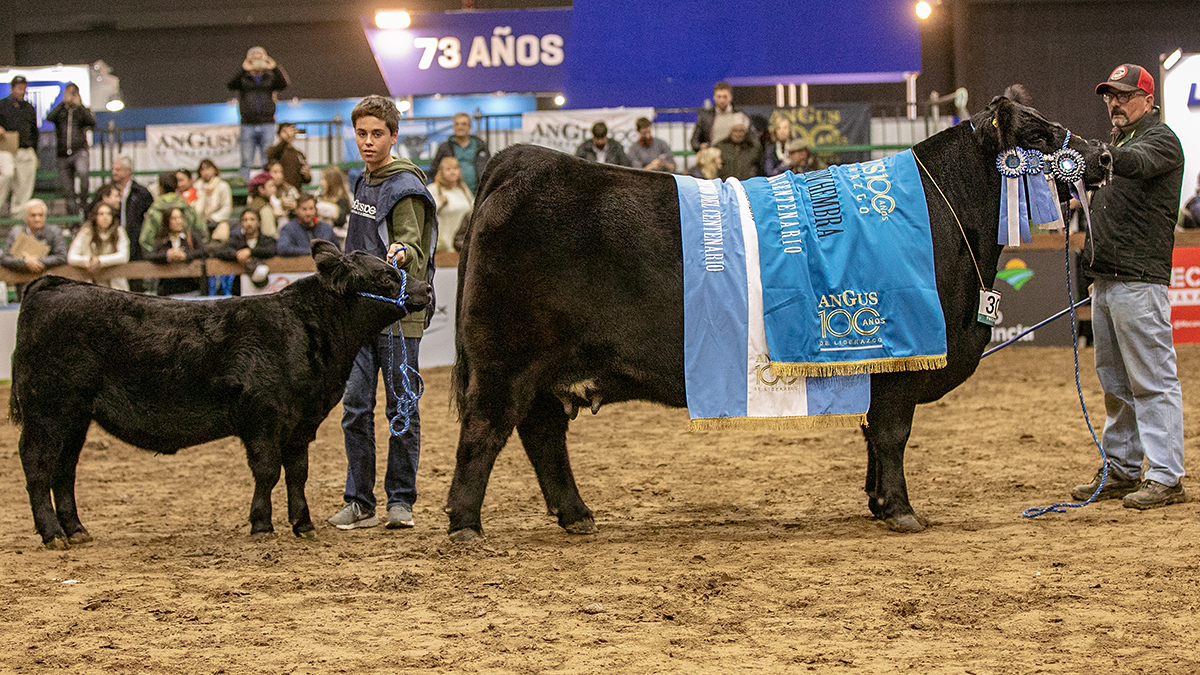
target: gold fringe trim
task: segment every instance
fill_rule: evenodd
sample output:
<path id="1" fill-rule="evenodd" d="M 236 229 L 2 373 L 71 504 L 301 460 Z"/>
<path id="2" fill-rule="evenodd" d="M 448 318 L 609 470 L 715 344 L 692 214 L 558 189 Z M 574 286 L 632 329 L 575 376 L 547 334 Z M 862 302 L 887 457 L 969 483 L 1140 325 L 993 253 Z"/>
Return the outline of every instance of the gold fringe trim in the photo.
<path id="1" fill-rule="evenodd" d="M 770 369 L 777 376 L 783 377 L 802 376 L 823 377 L 854 374 L 899 372 L 942 369 L 947 366 L 947 354 L 941 355 L 901 357 L 881 359 L 824 363 L 792 363 L 770 362 Z"/>
<path id="2" fill-rule="evenodd" d="M 690 419 L 689 431 L 740 430 L 763 431 L 780 431 L 784 430 L 866 426 L 867 412 L 859 414 L 846 414 L 778 417 L 731 417 Z"/>

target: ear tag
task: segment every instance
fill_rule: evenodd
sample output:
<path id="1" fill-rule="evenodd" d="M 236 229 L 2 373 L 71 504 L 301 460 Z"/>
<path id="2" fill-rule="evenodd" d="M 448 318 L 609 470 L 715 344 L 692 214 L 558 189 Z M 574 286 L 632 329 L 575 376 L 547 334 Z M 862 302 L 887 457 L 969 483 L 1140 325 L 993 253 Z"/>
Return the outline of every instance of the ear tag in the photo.
<path id="1" fill-rule="evenodd" d="M 977 321 L 988 326 L 995 326 L 1000 319 L 999 312 L 999 307 L 1001 295 L 998 291 L 991 289 L 980 289 L 980 296 L 979 306 L 977 314 Z"/>

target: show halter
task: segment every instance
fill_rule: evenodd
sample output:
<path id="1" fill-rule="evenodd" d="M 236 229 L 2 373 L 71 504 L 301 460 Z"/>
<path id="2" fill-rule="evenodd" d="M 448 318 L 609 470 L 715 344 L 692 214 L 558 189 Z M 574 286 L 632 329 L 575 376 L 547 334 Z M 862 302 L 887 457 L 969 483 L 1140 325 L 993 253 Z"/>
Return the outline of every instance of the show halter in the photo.
<path id="1" fill-rule="evenodd" d="M 396 415 L 389 420 L 389 429 L 392 436 L 401 436 L 409 430 L 413 416 L 417 413 L 419 400 L 423 393 L 423 380 L 418 372 L 408 364 L 406 344 L 402 334 L 400 338 L 402 362 L 401 369 L 403 396 L 397 395 L 393 381 L 395 370 L 394 356 L 395 336 L 393 330 L 394 324 L 390 323 L 388 327 L 389 347 L 388 376 L 385 380 L 385 387 L 388 395 L 397 401 Z M 395 305 L 403 309 L 409 297 L 407 293 L 407 273 L 400 268 L 402 291 L 396 299 L 365 292 L 358 292 L 361 296 Z M 417 381 L 417 391 L 413 390 L 410 380 L 410 371 Z M 403 417 L 403 426 L 398 431 L 395 424 Z M 397 268 L 397 263 L 393 260 L 393 268 Z"/>

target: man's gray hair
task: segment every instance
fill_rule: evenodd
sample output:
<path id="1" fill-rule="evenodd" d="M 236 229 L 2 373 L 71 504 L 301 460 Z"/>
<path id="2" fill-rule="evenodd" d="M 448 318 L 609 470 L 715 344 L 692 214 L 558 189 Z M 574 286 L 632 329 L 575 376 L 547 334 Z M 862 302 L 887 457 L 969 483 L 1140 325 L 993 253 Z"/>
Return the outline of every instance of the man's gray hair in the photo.
<path id="1" fill-rule="evenodd" d="M 131 157 L 127 155 L 118 156 L 113 162 L 114 167 L 119 164 L 131 169 L 132 169 L 133 165 L 133 161 Z"/>
<path id="2" fill-rule="evenodd" d="M 32 207 L 40 205 L 48 213 L 48 207 L 45 201 L 39 198 L 32 198 L 21 206 L 19 210 L 23 218 L 27 214 Z"/>

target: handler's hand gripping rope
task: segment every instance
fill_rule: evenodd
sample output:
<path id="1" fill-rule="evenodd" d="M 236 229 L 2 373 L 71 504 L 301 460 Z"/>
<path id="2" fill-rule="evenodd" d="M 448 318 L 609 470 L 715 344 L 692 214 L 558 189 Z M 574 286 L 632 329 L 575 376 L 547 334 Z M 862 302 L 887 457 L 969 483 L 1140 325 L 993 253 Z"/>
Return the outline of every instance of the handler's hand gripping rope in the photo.
<path id="1" fill-rule="evenodd" d="M 407 347 L 402 333 L 400 339 L 402 356 L 401 377 L 403 395 L 397 395 L 393 381 L 395 373 L 394 350 L 396 339 L 394 333 L 394 324 L 389 324 L 388 328 L 389 344 L 388 373 L 385 379 L 385 386 L 388 396 L 396 401 L 396 415 L 389 420 L 389 429 L 392 436 L 401 436 L 410 429 L 412 417 L 418 412 L 418 402 L 423 393 L 423 380 L 418 371 L 407 363 Z M 403 269 L 399 269 L 402 281 L 402 289 L 398 298 L 394 299 L 365 292 L 360 292 L 361 296 L 393 304 L 403 309 L 404 303 L 408 300 L 407 289 L 407 274 Z M 403 418 L 403 427 L 396 429 L 397 422 Z M 411 379 L 416 379 L 417 388 L 414 392 Z M 397 263 L 394 259 L 391 266 L 398 268 Z"/>

